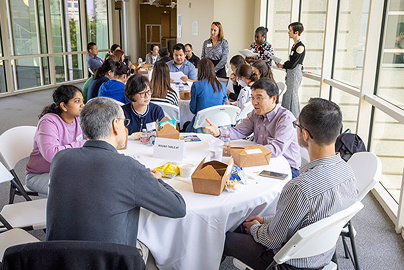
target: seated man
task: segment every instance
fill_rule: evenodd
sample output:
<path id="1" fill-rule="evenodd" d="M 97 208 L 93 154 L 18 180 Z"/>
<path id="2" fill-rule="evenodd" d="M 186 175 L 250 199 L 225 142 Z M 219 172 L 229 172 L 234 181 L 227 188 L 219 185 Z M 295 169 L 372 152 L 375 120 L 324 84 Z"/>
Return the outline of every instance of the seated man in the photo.
<path id="1" fill-rule="evenodd" d="M 97 56 L 98 54 L 98 49 L 97 45 L 93 42 L 89 42 L 91 43 L 88 43 L 87 48 L 88 53 L 87 62 L 88 68 L 90 68 L 92 72 L 95 72 L 95 69 L 99 68 L 103 63 L 103 60 Z"/>
<path id="2" fill-rule="evenodd" d="M 193 52 L 193 50 L 192 45 L 188 43 L 188 44 L 185 45 L 186 53 L 186 59 L 190 62 L 191 62 L 196 68 L 198 63 L 200 59 L 200 58 L 196 56 Z"/>
<path id="3" fill-rule="evenodd" d="M 355 176 L 350 166 L 340 158 L 339 153 L 335 153 L 335 141 L 342 127 L 342 114 L 337 104 L 324 99 L 316 98 L 311 100 L 302 110 L 298 119 L 293 123 L 297 130 L 299 144 L 308 150 L 311 162 L 301 167 L 300 176 L 290 181 L 284 186 L 277 204 L 275 216 L 267 217 L 255 216 L 248 218 L 242 227 L 247 234 L 232 232 L 226 233 L 226 238 L 224 254 L 235 257 L 257 270 L 266 268 L 273 260 L 274 255 L 298 230 L 347 208 L 357 201 L 357 192 Z M 322 254 L 308 258 L 288 260 L 281 269 L 321 269 L 330 262 L 334 252 L 334 248 Z"/>
<path id="4" fill-rule="evenodd" d="M 295 118 L 291 112 L 282 107 L 278 102 L 279 89 L 274 81 L 266 78 L 264 78 L 255 82 L 251 87 L 251 99 L 254 109 L 242 122 L 235 127 L 229 127 L 230 135 L 230 139 L 239 139 L 244 138 L 254 133 L 254 138 L 255 142 L 264 146 L 272 151 L 272 157 L 276 157 L 282 155 L 286 158 L 290 165 L 293 178 L 298 176 L 301 163 L 300 150 L 297 139 L 297 136 L 292 124 Z M 210 125 L 206 129 L 214 136 L 218 137 L 221 133 L 217 126 L 207 119 Z"/>
<path id="5" fill-rule="evenodd" d="M 174 60 L 167 62 L 170 72 L 183 72 L 185 76 L 184 76 L 180 79 L 184 81 L 184 82 L 191 81 L 196 81 L 197 79 L 197 74 L 195 66 L 185 58 L 185 47 L 183 44 L 179 43 L 173 46 L 173 54 Z"/>
<path id="6" fill-rule="evenodd" d="M 163 48 L 160 48 L 159 52 L 160 60 L 156 61 L 158 62 L 162 62 L 166 63 L 172 60 L 172 57 L 171 59 L 170 54 L 167 48 L 165 47 L 161 47 Z"/>
<path id="7" fill-rule="evenodd" d="M 74 240 L 97 241 L 136 246 L 140 206 L 159 215 L 174 218 L 184 217 L 186 213 L 186 206 L 182 196 L 170 186 L 161 180 L 161 174 L 156 171 L 150 170 L 133 158 L 118 153 L 116 149 L 125 144 L 127 137 L 126 125 L 128 124 L 123 111 L 119 105 L 113 99 L 102 97 L 97 97 L 88 102 L 81 112 L 80 117 L 80 125 L 88 140 L 82 148 L 76 148 L 71 151 L 60 151 L 53 159 L 50 172 L 50 184 L 48 202 L 46 240 Z"/>

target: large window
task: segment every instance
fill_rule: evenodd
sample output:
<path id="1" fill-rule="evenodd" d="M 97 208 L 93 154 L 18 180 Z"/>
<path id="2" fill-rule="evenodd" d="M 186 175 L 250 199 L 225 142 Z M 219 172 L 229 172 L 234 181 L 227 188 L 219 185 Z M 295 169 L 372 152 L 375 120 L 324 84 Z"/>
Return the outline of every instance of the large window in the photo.
<path id="1" fill-rule="evenodd" d="M 340 0 L 339 3 L 338 20 L 337 24 L 338 26 L 336 40 L 336 46 L 334 58 L 334 62 L 333 79 L 340 81 L 359 88 L 361 84 L 364 50 L 365 46 L 366 34 L 368 20 L 369 4 L 370 0 L 360 0 L 356 1 L 346 0 Z"/>
<path id="2" fill-rule="evenodd" d="M 99 50 L 109 50 L 108 24 L 107 1 L 103 0 L 86 0 L 87 22 L 87 30 L 88 42 L 95 42 Z M 104 53 L 100 53 L 99 56 L 101 58 L 105 57 L 106 52 Z"/>
<path id="3" fill-rule="evenodd" d="M 379 77 L 377 90 L 376 94 L 380 97 L 404 109 L 404 5 L 403 1 L 390 1 L 387 8 L 387 13 L 385 16 L 385 27 L 383 37 L 383 42 L 381 58 L 379 69 Z"/>
<path id="4" fill-rule="evenodd" d="M 15 68 L 17 81 L 17 89 L 23 89 L 41 86 L 42 85 L 49 84 L 49 76 L 48 61 L 47 57 L 37 57 L 33 58 L 26 58 L 13 60 L 13 68 Z"/>
<path id="5" fill-rule="evenodd" d="M 332 101 L 339 105 L 342 112 L 343 120 L 343 130 L 344 132 L 346 129 L 350 129 L 354 134 L 356 131 L 357 121 L 358 109 L 359 99 L 356 97 L 346 93 L 336 88 L 332 88 L 332 94 L 331 99 Z"/>

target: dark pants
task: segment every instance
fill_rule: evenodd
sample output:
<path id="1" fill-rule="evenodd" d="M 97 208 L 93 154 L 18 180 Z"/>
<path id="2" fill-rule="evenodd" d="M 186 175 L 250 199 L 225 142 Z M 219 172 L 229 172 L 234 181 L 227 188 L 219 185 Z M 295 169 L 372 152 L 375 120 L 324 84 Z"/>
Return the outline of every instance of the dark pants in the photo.
<path id="1" fill-rule="evenodd" d="M 224 66 L 222 69 L 216 71 L 216 76 L 221 77 L 226 77 L 226 70 Z M 215 66 L 221 61 L 219 60 L 214 60 L 210 59 L 214 65 Z"/>

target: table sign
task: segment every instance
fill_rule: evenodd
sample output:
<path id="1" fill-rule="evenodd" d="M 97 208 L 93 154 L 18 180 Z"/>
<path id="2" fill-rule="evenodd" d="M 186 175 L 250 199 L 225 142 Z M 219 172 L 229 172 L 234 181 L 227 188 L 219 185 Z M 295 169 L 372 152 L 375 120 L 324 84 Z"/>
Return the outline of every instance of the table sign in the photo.
<path id="1" fill-rule="evenodd" d="M 156 137 L 154 145 L 153 153 L 153 157 L 156 158 L 167 159 L 169 156 L 169 159 L 177 160 L 181 161 L 185 155 L 185 143 L 183 140 L 179 140 L 163 138 Z"/>

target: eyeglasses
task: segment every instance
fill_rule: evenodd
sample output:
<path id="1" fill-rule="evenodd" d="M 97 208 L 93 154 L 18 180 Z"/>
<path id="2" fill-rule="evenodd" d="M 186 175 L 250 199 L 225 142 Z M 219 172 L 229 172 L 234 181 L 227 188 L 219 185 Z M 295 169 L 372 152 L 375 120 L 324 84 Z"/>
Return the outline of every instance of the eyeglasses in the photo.
<path id="1" fill-rule="evenodd" d="M 313 137 L 309 131 L 309 130 L 305 128 L 299 124 L 297 124 L 297 120 L 296 120 L 292 122 L 294 127 L 294 128 L 298 128 L 306 130 L 309 134 L 310 138 L 313 139 Z"/>
<path id="2" fill-rule="evenodd" d="M 141 98 L 143 98 L 147 95 L 146 94 L 150 96 L 153 94 L 153 90 L 151 89 L 148 90 L 143 92 L 136 93 L 139 94 Z"/>
<path id="3" fill-rule="evenodd" d="M 265 97 L 261 97 L 261 96 L 256 97 L 250 96 L 249 99 L 249 101 L 254 102 L 252 101 L 257 101 L 258 103 L 265 99 Z"/>
<path id="4" fill-rule="evenodd" d="M 119 120 L 123 120 L 124 121 L 124 125 L 127 126 L 130 124 L 131 120 L 131 119 L 120 118 L 116 118 Z"/>

